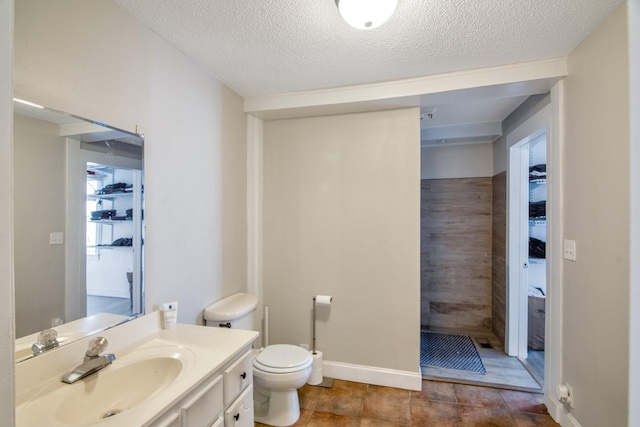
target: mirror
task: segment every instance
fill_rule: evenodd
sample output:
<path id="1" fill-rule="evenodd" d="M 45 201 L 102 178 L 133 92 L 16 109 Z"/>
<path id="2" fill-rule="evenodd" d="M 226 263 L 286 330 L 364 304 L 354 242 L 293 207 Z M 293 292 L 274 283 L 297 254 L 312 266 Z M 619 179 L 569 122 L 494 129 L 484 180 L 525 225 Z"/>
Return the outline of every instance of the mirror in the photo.
<path id="1" fill-rule="evenodd" d="M 57 331 L 56 347 L 93 334 L 143 314 L 144 289 L 143 285 L 144 221 L 143 194 L 143 135 L 128 132 L 101 123 L 20 100 L 14 99 L 14 245 L 16 362 L 33 357 L 32 347 L 41 331 L 52 327 Z"/>

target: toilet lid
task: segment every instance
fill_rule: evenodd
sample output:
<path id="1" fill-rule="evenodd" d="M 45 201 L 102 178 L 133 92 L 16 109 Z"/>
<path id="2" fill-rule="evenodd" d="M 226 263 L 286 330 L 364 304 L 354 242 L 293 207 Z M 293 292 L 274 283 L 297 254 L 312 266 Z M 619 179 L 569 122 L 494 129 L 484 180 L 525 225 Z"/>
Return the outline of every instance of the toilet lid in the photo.
<path id="1" fill-rule="evenodd" d="M 253 362 L 254 366 L 267 372 L 282 373 L 291 372 L 303 369 L 309 366 L 313 360 L 309 351 L 295 345 L 279 344 L 268 346 L 257 355 Z"/>

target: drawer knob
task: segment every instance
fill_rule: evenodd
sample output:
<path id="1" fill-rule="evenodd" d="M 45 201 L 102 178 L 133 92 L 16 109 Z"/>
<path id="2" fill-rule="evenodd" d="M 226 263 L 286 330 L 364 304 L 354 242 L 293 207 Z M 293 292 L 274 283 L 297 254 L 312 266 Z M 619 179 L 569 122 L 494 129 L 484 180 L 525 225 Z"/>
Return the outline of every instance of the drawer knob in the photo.
<path id="1" fill-rule="evenodd" d="M 234 417 L 233 417 L 236 422 L 239 420 L 240 415 L 238 412 L 235 416 L 234 414 Z"/>
<path id="2" fill-rule="evenodd" d="M 246 372 L 243 372 L 240 376 L 243 380 L 246 379 Z"/>

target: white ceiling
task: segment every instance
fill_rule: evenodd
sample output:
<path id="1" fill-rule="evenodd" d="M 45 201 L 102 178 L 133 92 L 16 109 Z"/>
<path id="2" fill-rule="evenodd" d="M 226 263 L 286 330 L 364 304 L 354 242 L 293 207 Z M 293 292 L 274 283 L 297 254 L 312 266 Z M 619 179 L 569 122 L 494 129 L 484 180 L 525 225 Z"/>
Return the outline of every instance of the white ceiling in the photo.
<path id="1" fill-rule="evenodd" d="M 112 0 L 118 5 L 243 97 L 249 97 L 398 80 L 442 73 L 567 56 L 624 0 L 399 0 L 397 10 L 387 23 L 373 30 L 356 30 L 343 21 L 333 0 Z M 502 101 L 493 106 L 478 100 L 478 105 L 444 103 L 438 114 L 438 126 L 501 121 L 523 101 L 519 98 Z"/>

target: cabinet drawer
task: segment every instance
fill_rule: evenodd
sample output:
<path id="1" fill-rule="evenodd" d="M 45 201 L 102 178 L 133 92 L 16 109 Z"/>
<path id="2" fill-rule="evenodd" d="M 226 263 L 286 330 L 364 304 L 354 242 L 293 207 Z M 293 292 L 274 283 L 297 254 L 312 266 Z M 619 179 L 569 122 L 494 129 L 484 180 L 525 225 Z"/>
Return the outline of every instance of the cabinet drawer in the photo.
<path id="1" fill-rule="evenodd" d="M 233 404 L 230 408 L 225 411 L 225 427 L 254 427 L 253 396 L 253 386 L 249 385 Z"/>
<path id="2" fill-rule="evenodd" d="M 181 427 L 179 413 L 174 413 L 176 414 L 169 415 L 168 418 L 165 414 L 165 418 L 158 422 L 151 424 L 155 427 Z"/>
<path id="3" fill-rule="evenodd" d="M 252 384 L 252 351 L 249 350 L 228 368 L 224 372 L 224 402 L 225 406 L 230 404 L 248 385 Z"/>
<path id="4" fill-rule="evenodd" d="M 211 427 L 224 427 L 224 420 L 222 416 L 220 416 L 213 424 Z"/>
<path id="5" fill-rule="evenodd" d="M 218 376 L 202 389 L 196 393 L 193 397 L 187 400 L 182 406 L 181 415 L 182 427 L 194 427 L 211 426 L 223 409 L 223 397 L 222 376 Z"/>

